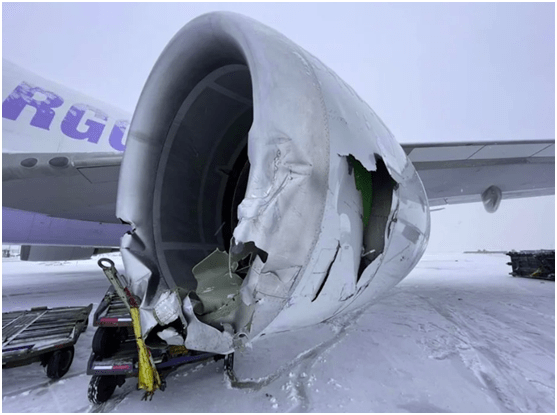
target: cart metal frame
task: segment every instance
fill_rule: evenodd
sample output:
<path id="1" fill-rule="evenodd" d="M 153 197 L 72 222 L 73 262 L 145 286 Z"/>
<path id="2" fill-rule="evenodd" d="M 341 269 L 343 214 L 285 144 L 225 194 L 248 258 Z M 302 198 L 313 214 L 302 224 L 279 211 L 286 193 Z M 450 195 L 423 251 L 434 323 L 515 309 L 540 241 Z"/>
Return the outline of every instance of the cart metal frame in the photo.
<path id="1" fill-rule="evenodd" d="M 89 400 L 96 405 L 107 401 L 112 395 L 116 387 L 124 384 L 127 378 L 138 376 L 138 353 L 133 331 L 131 318 L 127 308 L 114 288 L 111 285 L 94 314 L 93 326 L 98 327 L 94 337 L 103 335 L 102 331 L 115 333 L 107 337 L 118 343 L 112 352 L 105 353 L 109 356 L 103 356 L 103 350 L 96 350 L 100 346 L 95 346 L 95 337 L 93 340 L 93 349 L 87 365 L 87 375 L 92 376 L 89 386 L 88 395 Z M 181 365 L 210 360 L 210 359 L 219 360 L 224 359 L 225 370 L 232 370 L 233 360 L 233 354 L 225 356 L 205 352 L 187 351 L 173 351 L 177 346 L 170 346 L 161 341 L 160 347 L 150 344 L 150 352 L 156 367 L 163 380 L 161 391 L 165 388 L 164 378 L 175 369 Z"/>
<path id="2" fill-rule="evenodd" d="M 15 311 L 2 313 L 2 368 L 11 368 L 39 362 L 46 366 L 53 355 L 56 351 L 72 348 L 71 360 L 73 357 L 73 346 L 77 341 L 81 333 L 86 330 L 88 323 L 88 318 L 94 304 L 90 304 L 85 307 L 60 307 L 54 308 L 38 307 L 23 311 Z M 65 372 L 58 376 L 48 376 L 55 378 L 62 377 Z"/>

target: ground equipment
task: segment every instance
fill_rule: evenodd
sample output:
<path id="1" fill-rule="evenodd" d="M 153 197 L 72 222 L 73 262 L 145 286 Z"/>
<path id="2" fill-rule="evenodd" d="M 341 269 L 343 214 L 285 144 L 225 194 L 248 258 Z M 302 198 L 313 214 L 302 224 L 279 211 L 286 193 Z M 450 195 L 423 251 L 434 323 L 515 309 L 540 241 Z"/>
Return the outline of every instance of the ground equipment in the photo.
<path id="1" fill-rule="evenodd" d="M 138 387 L 146 390 L 145 399 L 150 398 L 156 389 L 165 390 L 165 378 L 172 370 L 184 364 L 214 359 L 219 360 L 224 358 L 226 371 L 231 370 L 233 363 L 233 355 L 222 356 L 210 353 L 189 350 L 182 346 L 169 345 L 161 340 L 150 340 L 148 348 L 141 337 L 141 332 L 134 328 L 134 319 L 130 313 L 136 306 L 132 295 L 124 284 L 125 280 L 116 270 L 113 262 L 107 259 L 100 259 L 99 264 L 112 284 L 95 312 L 93 324 L 97 329 L 93 339 L 92 352 L 87 367 L 87 374 L 92 376 L 88 390 L 88 400 L 94 404 L 101 404 L 110 399 L 117 386 L 122 386 L 128 377 L 138 377 Z M 147 353 L 141 361 L 142 350 Z M 148 366 L 147 375 L 144 367 Z M 142 369 L 144 378 L 141 378 Z"/>
<path id="2" fill-rule="evenodd" d="M 59 379 L 69 370 L 74 356 L 74 346 L 80 335 L 88 327 L 88 317 L 92 309 L 92 303 L 85 307 L 60 307 L 56 308 L 38 307 L 23 311 L 15 311 L 2 313 L 2 368 L 10 368 L 30 364 L 34 362 L 40 362 L 45 368 L 47 376 L 52 379 Z"/>
<path id="3" fill-rule="evenodd" d="M 512 272 L 509 274 L 513 276 L 551 280 L 555 280 L 555 250 L 530 250 L 528 251 L 509 251 L 506 255 L 510 256 L 511 260 L 512 261 L 507 264 L 512 266 Z"/>

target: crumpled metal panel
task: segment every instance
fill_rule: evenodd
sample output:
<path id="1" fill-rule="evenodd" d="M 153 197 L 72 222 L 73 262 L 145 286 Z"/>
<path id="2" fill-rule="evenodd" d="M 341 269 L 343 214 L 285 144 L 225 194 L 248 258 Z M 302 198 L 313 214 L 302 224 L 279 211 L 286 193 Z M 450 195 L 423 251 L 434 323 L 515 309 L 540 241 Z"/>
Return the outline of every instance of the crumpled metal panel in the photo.
<path id="1" fill-rule="evenodd" d="M 121 172 L 116 215 L 133 225 L 134 231 L 122 240 L 123 259 L 134 293 L 142 299 L 141 314 L 144 335 L 156 326 L 154 310 L 165 293 L 178 287 L 182 290 L 182 315 L 176 317 L 187 321 L 186 347 L 220 353 L 239 348 L 264 333 L 291 329 L 323 321 L 338 313 L 359 306 L 376 297 L 407 275 L 423 253 L 429 233 L 429 211 L 423 187 L 412 165 L 390 132 L 366 103 L 334 73 L 313 56 L 277 32 L 251 19 L 232 13 L 217 12 L 202 16 L 189 23 L 171 40 L 154 67 L 142 93 L 131 124 Z M 192 293 L 198 285 L 190 269 L 196 264 L 184 261 L 178 270 L 169 268 L 164 244 L 160 238 L 160 196 L 165 165 L 161 160 L 167 146 L 168 131 L 177 128 L 176 116 L 196 85 L 218 67 L 233 64 L 247 65 L 253 91 L 253 120 L 248 138 L 249 177 L 246 194 L 238 209 L 239 222 L 234 231 L 233 253 L 250 242 L 267 254 L 265 262 L 257 257 L 239 291 L 240 304 L 227 316 L 223 317 L 221 327 L 203 323 L 195 313 Z M 362 200 L 347 158 L 353 156 L 369 171 L 376 171 L 380 159 L 393 181 L 390 213 L 384 218 L 385 234 L 381 252 L 363 271 L 359 271 L 365 230 L 362 221 Z"/>

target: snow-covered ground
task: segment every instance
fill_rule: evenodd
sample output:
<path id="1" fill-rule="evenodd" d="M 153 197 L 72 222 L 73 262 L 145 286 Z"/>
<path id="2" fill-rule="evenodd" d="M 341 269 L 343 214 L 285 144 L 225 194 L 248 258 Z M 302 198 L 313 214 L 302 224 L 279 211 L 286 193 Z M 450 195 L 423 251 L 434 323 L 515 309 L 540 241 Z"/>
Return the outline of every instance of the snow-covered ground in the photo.
<path id="1" fill-rule="evenodd" d="M 509 258 L 502 254 L 446 254 L 425 256 L 411 275 L 380 301 L 357 314 L 301 331 L 265 337 L 243 352 L 235 354 L 236 381 L 230 382 L 224 375 L 221 361 L 180 367 L 167 378 L 167 390 L 156 393 L 151 402 L 141 402 L 142 392 L 135 389 L 135 379 L 129 379 L 105 405 L 90 405 L 86 397 L 89 378 L 85 373 L 94 327 L 82 334 L 76 347 L 76 356 L 70 371 L 60 381 L 49 381 L 39 363 L 2 372 L 2 408 L 4 412 L 407 412 L 555 412 L 555 294 L 553 282 L 510 277 Z M 2 263 L 2 309 L 6 311 L 45 305 L 52 306 L 98 304 L 109 284 L 93 260 L 52 264 L 8 261 Z"/>

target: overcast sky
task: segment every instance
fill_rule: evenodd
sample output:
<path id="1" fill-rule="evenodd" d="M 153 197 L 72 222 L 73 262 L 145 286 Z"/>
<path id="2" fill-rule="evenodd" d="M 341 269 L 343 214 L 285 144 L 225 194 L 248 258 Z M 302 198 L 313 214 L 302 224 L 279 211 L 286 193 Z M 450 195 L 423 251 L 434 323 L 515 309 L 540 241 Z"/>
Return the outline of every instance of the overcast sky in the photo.
<path id="1" fill-rule="evenodd" d="M 250 16 L 278 30 L 313 54 L 334 70 L 366 100 L 402 143 L 427 142 L 555 139 L 555 12 L 553 3 L 369 4 L 338 4 L 172 3 L 164 4 L 102 3 L 3 3 L 3 57 L 39 74 L 132 113 L 151 67 L 166 44 L 183 25 L 198 15 L 215 10 L 231 10 Z M 454 206 L 434 213 L 430 250 L 555 248 L 555 200 L 553 196 L 515 201 L 504 201 L 496 214 L 487 214 L 479 204 Z"/>

